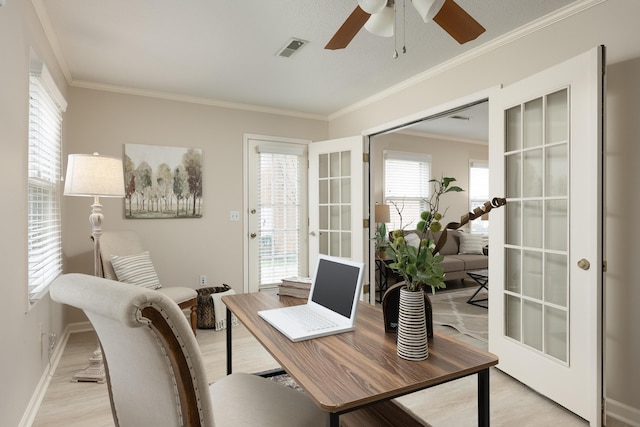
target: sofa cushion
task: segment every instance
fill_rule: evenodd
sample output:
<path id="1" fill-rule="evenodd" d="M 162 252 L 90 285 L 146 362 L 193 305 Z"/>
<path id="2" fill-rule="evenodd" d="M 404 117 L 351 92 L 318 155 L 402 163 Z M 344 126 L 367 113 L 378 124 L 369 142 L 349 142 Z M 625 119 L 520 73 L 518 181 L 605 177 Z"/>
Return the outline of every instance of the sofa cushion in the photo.
<path id="1" fill-rule="evenodd" d="M 482 236 L 474 234 L 464 233 L 459 233 L 459 239 L 460 243 L 459 248 L 459 254 L 476 254 L 483 255 L 482 248 Z"/>
<path id="2" fill-rule="evenodd" d="M 467 254 L 462 254 L 460 255 L 456 255 L 446 256 L 445 260 L 450 258 L 460 260 L 464 265 L 464 270 L 467 271 L 475 270 L 484 269 L 488 268 L 488 256 L 483 255 Z"/>
<path id="3" fill-rule="evenodd" d="M 464 261 L 456 258 L 452 256 L 446 256 L 443 261 L 438 264 L 438 266 L 442 267 L 445 273 L 465 270 L 465 265 Z"/>
<path id="4" fill-rule="evenodd" d="M 446 241 L 442 248 L 438 251 L 442 255 L 449 255 L 458 254 L 459 250 L 459 232 L 454 230 L 447 230 L 447 236 Z M 443 232 L 438 232 L 433 234 L 433 238 L 436 243 L 437 244 Z"/>
<path id="5" fill-rule="evenodd" d="M 154 267 L 151 261 L 148 250 L 139 254 L 122 256 L 112 255 L 111 262 L 118 281 L 152 289 L 156 289 L 160 288 L 160 282 Z"/>

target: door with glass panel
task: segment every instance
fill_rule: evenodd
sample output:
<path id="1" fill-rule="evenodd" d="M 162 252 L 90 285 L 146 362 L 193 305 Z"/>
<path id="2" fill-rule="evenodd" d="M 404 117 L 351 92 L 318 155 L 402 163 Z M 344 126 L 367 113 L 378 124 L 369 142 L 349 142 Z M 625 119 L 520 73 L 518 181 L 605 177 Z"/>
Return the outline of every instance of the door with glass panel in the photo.
<path id="1" fill-rule="evenodd" d="M 364 254 L 363 205 L 364 190 L 363 175 L 363 138 L 359 136 L 326 141 L 316 142 L 309 145 L 309 265 L 312 270 L 317 262 L 318 253 L 364 261 Z"/>
<path id="2" fill-rule="evenodd" d="M 492 194 L 504 193 L 507 199 L 506 208 L 491 213 L 490 238 L 490 279 L 489 350 L 500 357 L 499 368 L 587 420 L 593 425 L 600 425 L 602 395 L 602 282 L 603 278 L 602 225 L 602 49 L 596 49 L 501 90 L 490 101 L 490 185 Z"/>
<path id="3" fill-rule="evenodd" d="M 253 139 L 249 139 L 247 143 L 248 155 L 248 278 L 248 287 L 250 292 L 277 286 L 283 278 L 308 275 L 307 252 L 307 157 L 306 144 L 296 143 L 286 143 Z"/>

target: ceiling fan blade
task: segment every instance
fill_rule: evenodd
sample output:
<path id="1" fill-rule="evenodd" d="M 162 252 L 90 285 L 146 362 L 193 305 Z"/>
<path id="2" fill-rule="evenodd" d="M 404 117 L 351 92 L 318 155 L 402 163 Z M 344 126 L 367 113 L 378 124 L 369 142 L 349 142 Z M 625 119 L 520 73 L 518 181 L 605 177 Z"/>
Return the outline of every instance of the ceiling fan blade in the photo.
<path id="1" fill-rule="evenodd" d="M 487 30 L 480 24 L 453 0 L 446 0 L 438 13 L 434 16 L 433 20 L 455 39 L 458 43 L 462 44 L 475 39 L 481 34 Z"/>
<path id="2" fill-rule="evenodd" d="M 358 5 L 330 40 L 325 47 L 325 49 L 333 50 L 345 48 L 351 41 L 364 25 L 369 18 L 370 14 L 361 9 Z"/>

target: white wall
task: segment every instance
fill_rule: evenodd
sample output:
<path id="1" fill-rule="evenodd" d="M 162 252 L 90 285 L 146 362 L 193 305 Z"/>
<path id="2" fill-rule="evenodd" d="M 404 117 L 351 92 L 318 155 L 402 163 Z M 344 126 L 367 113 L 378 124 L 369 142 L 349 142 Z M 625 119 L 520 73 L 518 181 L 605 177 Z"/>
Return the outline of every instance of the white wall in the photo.
<path id="1" fill-rule="evenodd" d="M 640 0 L 610 0 L 598 4 L 559 22 L 549 24 L 536 32 L 522 37 L 504 46 L 499 46 L 465 62 L 445 69 L 440 73 L 431 72 L 411 86 L 355 110 L 335 115 L 330 122 L 330 138 L 336 138 L 357 134 L 369 129 L 429 110 L 439 105 L 504 84 L 506 85 L 603 44 L 607 47 L 607 59 L 609 66 L 607 101 L 607 172 L 606 176 L 608 196 L 606 219 L 608 230 L 606 245 L 609 268 L 606 278 L 607 320 L 606 364 L 608 408 L 640 426 L 640 372 L 636 365 L 640 357 L 640 336 L 637 331 L 640 296 L 637 273 L 633 267 L 640 254 L 636 213 L 640 202 L 640 193 L 634 184 L 640 181 L 637 164 L 640 133 L 637 116 L 640 80 L 640 68 L 637 60 L 626 63 L 629 59 L 640 58 L 640 44 L 638 40 L 637 18 L 640 14 Z"/>

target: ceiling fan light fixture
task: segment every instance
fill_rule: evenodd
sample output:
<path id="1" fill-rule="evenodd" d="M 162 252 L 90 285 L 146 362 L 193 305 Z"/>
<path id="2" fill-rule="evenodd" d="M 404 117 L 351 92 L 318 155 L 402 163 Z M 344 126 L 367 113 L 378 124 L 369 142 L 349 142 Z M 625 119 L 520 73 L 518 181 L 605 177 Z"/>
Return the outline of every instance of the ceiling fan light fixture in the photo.
<path id="1" fill-rule="evenodd" d="M 372 15 L 367 21 L 364 26 L 366 30 L 375 35 L 383 37 L 392 37 L 394 33 L 395 15 L 393 7 L 385 7 L 382 11 Z"/>
<path id="2" fill-rule="evenodd" d="M 412 0 L 413 5 L 416 10 L 425 23 L 430 22 L 440 10 L 444 4 L 445 0 Z"/>
<path id="3" fill-rule="evenodd" d="M 387 4 L 387 0 L 358 0 L 357 2 L 360 8 L 366 12 L 372 15 L 382 11 Z"/>

